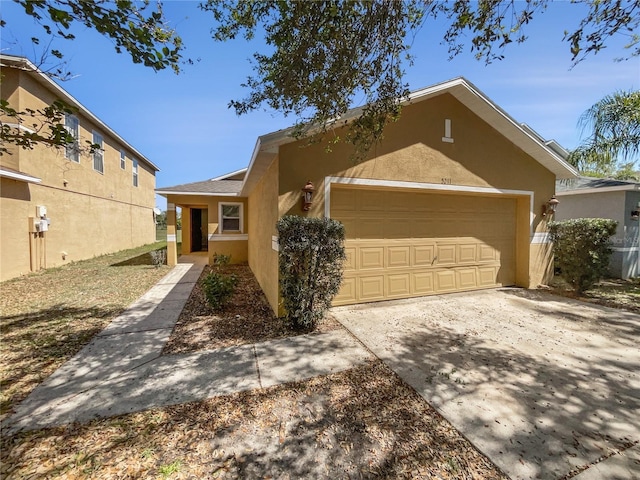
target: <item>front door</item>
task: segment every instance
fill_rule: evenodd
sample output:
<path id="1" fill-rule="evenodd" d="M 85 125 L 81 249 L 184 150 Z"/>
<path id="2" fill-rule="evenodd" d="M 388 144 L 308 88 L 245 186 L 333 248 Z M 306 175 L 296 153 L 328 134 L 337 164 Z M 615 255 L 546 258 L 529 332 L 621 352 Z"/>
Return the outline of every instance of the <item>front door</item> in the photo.
<path id="1" fill-rule="evenodd" d="M 191 208 L 191 252 L 202 251 L 202 213 L 201 209 Z"/>

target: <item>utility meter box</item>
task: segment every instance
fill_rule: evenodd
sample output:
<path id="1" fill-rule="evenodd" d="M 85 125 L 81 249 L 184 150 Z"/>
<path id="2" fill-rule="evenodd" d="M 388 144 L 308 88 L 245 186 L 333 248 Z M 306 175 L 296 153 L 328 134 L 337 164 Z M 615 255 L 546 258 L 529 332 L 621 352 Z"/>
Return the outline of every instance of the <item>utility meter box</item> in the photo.
<path id="1" fill-rule="evenodd" d="M 43 206 L 39 205 L 41 206 L 36 206 L 36 216 L 40 218 L 45 217 L 46 217 L 47 213 L 47 209 L 46 206 Z"/>

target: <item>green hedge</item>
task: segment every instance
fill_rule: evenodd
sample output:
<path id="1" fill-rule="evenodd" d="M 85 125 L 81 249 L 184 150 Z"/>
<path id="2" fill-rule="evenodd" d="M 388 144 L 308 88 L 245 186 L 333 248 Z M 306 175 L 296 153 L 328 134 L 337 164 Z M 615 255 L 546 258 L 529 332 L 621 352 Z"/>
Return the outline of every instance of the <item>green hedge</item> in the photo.
<path id="1" fill-rule="evenodd" d="M 617 222 L 609 219 L 595 218 L 582 218 L 558 222 L 550 222 L 548 226 L 552 242 L 556 266 L 560 268 L 562 277 L 573 287 L 578 295 L 589 289 L 607 273 L 611 251 L 611 238 L 616 232 Z"/>
<path id="2" fill-rule="evenodd" d="M 342 281 L 343 264 L 345 259 L 344 242 L 344 227 L 339 221 L 323 218 L 312 218 L 296 216 L 285 216 L 278 221 L 280 290 L 287 318 L 294 328 L 303 329 L 313 328 L 317 322 L 331 305 L 331 301 L 338 292 Z"/>

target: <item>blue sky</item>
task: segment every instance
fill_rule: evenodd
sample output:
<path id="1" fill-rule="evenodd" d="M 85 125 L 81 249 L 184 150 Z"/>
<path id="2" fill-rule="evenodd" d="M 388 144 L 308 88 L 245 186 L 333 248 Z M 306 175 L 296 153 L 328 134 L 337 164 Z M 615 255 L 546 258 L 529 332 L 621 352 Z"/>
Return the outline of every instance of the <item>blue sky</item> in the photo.
<path id="1" fill-rule="evenodd" d="M 73 78 L 60 85 L 158 166 L 157 186 L 162 187 L 203 180 L 245 167 L 249 161 L 257 136 L 289 126 L 295 120 L 270 111 L 258 111 L 239 117 L 227 107 L 230 100 L 243 98 L 248 92 L 240 86 L 251 72 L 249 61 L 254 51 L 264 51 L 260 37 L 249 43 L 241 39 L 223 43 L 213 42 L 209 32 L 214 23 L 211 16 L 197 8 L 198 2 L 188 0 L 164 2 L 166 15 L 183 39 L 187 49 L 184 56 L 200 60 L 177 75 L 169 71 L 158 72 L 132 63 L 128 54 L 117 54 L 111 41 L 88 29 L 73 30 L 77 37 L 74 41 L 59 40 L 53 45 L 64 53 Z M 601 98 L 617 90 L 640 88 L 640 57 L 617 63 L 612 59 L 625 55 L 621 47 L 627 39 L 622 37 L 609 40 L 607 48 L 572 68 L 568 46 L 562 39 L 564 32 L 579 24 L 581 7 L 558 1 L 536 17 L 526 29 L 529 39 L 523 44 L 509 46 L 505 51 L 505 60 L 488 65 L 476 60 L 468 50 L 449 62 L 446 47 L 439 44 L 443 25 L 429 20 L 413 41 L 414 66 L 406 68 L 406 80 L 413 90 L 463 75 L 519 122 L 526 123 L 548 139 L 555 139 L 568 149 L 576 147 L 581 139 L 577 121 L 580 114 Z M 32 60 L 41 54 L 41 49 L 34 49 L 28 39 L 35 35 L 42 39 L 44 32 L 11 1 L 0 0 L 1 14 L 7 25 L 2 31 L 2 53 L 26 56 Z M 158 206 L 164 209 L 166 204 L 162 197 L 157 197 Z"/>

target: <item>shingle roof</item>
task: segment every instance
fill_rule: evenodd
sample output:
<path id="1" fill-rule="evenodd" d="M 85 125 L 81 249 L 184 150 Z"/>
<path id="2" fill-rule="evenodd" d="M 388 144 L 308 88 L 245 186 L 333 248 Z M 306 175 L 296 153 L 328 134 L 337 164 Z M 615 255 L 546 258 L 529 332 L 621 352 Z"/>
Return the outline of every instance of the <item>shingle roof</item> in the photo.
<path id="1" fill-rule="evenodd" d="M 556 192 L 566 192 L 590 189 L 611 189 L 609 188 L 624 189 L 627 187 L 631 190 L 640 188 L 640 182 L 627 181 L 605 178 L 579 177 L 574 179 L 559 181 L 556 182 Z"/>
<path id="2" fill-rule="evenodd" d="M 239 180 L 208 180 L 155 189 L 158 194 L 194 194 L 213 195 L 217 194 L 226 195 L 236 195 L 241 191 L 243 181 Z"/>

